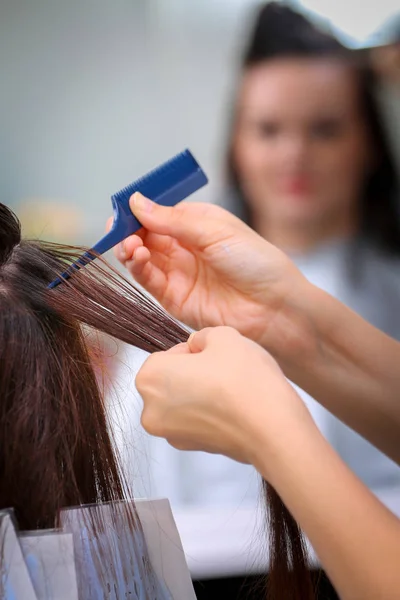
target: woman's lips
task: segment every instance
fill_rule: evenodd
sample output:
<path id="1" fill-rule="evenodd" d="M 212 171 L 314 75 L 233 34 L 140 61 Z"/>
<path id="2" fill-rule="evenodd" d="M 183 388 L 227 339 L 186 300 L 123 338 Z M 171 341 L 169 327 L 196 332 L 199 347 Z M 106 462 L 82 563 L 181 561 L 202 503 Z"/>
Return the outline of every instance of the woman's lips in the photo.
<path id="1" fill-rule="evenodd" d="M 307 177 L 296 177 L 285 180 L 282 184 L 281 188 L 284 193 L 300 197 L 309 194 L 312 190 L 312 185 L 310 179 Z"/>

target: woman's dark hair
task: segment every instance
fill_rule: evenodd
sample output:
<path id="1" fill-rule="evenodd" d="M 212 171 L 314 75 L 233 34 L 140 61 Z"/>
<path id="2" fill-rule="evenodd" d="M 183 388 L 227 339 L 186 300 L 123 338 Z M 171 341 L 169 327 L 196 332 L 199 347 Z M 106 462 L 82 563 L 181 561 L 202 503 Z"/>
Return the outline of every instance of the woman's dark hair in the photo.
<path id="1" fill-rule="evenodd" d="M 288 57 L 319 58 L 324 57 L 341 59 L 350 65 L 359 79 L 360 95 L 376 159 L 373 169 L 367 176 L 360 200 L 360 218 L 359 237 L 361 241 L 371 244 L 384 252 L 395 255 L 400 255 L 400 224 L 398 204 L 400 195 L 399 182 L 391 152 L 377 105 L 374 93 L 375 84 L 373 72 L 360 53 L 358 61 L 355 53 L 346 48 L 332 35 L 319 29 L 304 16 L 283 3 L 271 2 L 262 6 L 259 10 L 254 27 L 244 52 L 241 68 L 244 72 L 249 68 L 271 60 Z M 240 180 L 233 158 L 232 145 L 233 131 L 231 131 L 228 147 L 227 160 L 228 191 L 234 198 L 233 210 L 250 225 L 254 225 L 248 202 L 241 188 Z"/>
<path id="2" fill-rule="evenodd" d="M 187 331 L 135 288 L 100 263 L 85 269 L 52 291 L 46 287 L 82 250 L 21 240 L 19 224 L 14 215 L 4 205 L 0 205 L 0 500 L 0 508 L 13 506 L 19 524 L 23 529 L 54 528 L 60 508 L 76 505 L 123 499 L 125 492 L 110 439 L 103 402 L 88 352 L 83 325 L 89 326 L 150 352 L 167 348 L 187 338 Z"/>
<path id="3" fill-rule="evenodd" d="M 0 510 L 12 508 L 19 528 L 26 530 L 65 528 L 65 508 L 112 502 L 113 519 L 117 524 L 123 515 L 126 532 L 136 532 L 131 540 L 139 540 L 141 529 L 129 488 L 120 468 L 115 442 L 108 424 L 104 401 L 95 372 L 93 345 L 88 339 L 94 329 L 150 352 L 166 349 L 187 339 L 189 333 L 169 315 L 100 259 L 51 291 L 47 285 L 85 250 L 21 239 L 20 223 L 6 206 L 0 203 Z M 95 565 L 108 563 L 105 569 L 99 567 L 98 577 L 104 590 L 115 583 L 110 557 L 116 555 L 109 527 L 102 519 L 102 511 L 89 511 L 89 545 Z M 146 555 L 138 562 L 126 551 L 121 556 L 124 574 L 129 576 L 128 589 L 141 589 L 141 597 L 153 600 L 154 575 L 146 562 Z M 80 597 L 90 600 L 96 596 L 92 583 L 85 578 L 83 565 L 77 564 Z"/>
<path id="4" fill-rule="evenodd" d="M 48 289 L 47 285 L 85 250 L 41 242 L 21 240 L 20 224 L 14 214 L 0 203 L 0 509 L 13 507 L 18 524 L 24 530 L 47 529 L 60 526 L 62 509 L 75 506 L 125 500 L 132 496 L 122 474 L 107 421 L 104 400 L 100 391 L 87 341 L 88 332 L 96 330 L 150 352 L 167 349 L 188 339 L 188 331 L 101 259 L 93 262 L 54 289 Z M 270 552 L 271 560 L 269 591 L 271 598 L 283 600 L 305 600 L 311 596 L 311 587 L 305 575 L 305 557 L 301 532 L 274 490 L 269 485 L 266 489 L 269 510 Z M 129 528 L 140 527 L 133 502 L 124 504 Z M 100 545 L 102 526 L 100 514 L 93 510 L 94 520 L 90 525 L 92 534 Z M 80 597 L 89 598 L 83 584 Z"/>

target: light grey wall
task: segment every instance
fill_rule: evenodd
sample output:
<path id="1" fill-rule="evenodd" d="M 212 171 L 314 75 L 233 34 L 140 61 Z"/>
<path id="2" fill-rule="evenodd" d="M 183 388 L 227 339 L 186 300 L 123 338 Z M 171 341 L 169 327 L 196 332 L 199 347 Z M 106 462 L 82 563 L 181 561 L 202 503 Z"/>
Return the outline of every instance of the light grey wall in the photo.
<path id="1" fill-rule="evenodd" d="M 225 126 L 226 99 L 238 37 L 235 32 L 240 24 L 240 10 L 228 11 L 229 17 L 214 19 L 197 4 L 197 10 L 185 10 L 184 6 L 171 0 L 69 0 L 65 2 L 53 0 L 0 0 L 0 67 L 1 81 L 0 108 L 0 169 L 1 199 L 14 207 L 29 198 L 58 200 L 85 208 L 85 242 L 90 243 L 98 236 L 110 211 L 109 195 L 186 147 L 190 148 L 208 173 L 213 185 L 196 196 L 200 199 L 209 199 L 217 185 L 220 171 L 218 162 L 220 143 Z"/>
<path id="2" fill-rule="evenodd" d="M 1 200 L 16 207 L 30 198 L 66 202 L 84 209 L 84 235 L 77 242 L 91 243 L 97 239 L 110 212 L 109 195 L 186 147 L 190 147 L 209 175 L 212 184 L 195 196 L 208 201 L 216 197 L 221 180 L 221 158 L 229 109 L 229 92 L 235 73 L 235 59 L 246 31 L 246 15 L 254 0 L 67 0 L 0 0 L 0 170 Z"/>

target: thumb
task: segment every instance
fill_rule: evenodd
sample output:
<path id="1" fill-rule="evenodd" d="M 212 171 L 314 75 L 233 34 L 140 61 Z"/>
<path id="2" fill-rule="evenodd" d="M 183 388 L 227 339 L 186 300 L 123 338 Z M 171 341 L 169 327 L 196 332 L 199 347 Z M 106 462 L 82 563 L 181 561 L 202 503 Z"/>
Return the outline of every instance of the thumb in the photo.
<path id="1" fill-rule="evenodd" d="M 153 233 L 170 236 L 183 243 L 187 243 L 191 247 L 199 247 L 203 245 L 208 245 L 210 236 L 214 229 L 213 224 L 215 217 L 209 213 L 214 209 L 217 208 L 207 204 L 185 203 L 180 203 L 173 207 L 166 207 L 155 203 L 136 191 L 130 199 L 130 209 L 140 222 L 144 228 Z"/>
<path id="2" fill-rule="evenodd" d="M 236 330 L 230 327 L 222 326 L 212 327 L 205 328 L 197 332 L 191 334 L 187 342 L 191 353 L 198 353 L 204 351 L 206 348 L 211 347 L 225 348 L 230 344 L 234 343 L 234 340 L 241 336 Z"/>
<path id="3" fill-rule="evenodd" d="M 175 354 L 173 355 L 182 354 L 190 354 L 191 352 L 187 342 L 183 342 L 185 343 L 180 343 L 174 346 L 165 352 L 165 355 L 170 355 Z"/>

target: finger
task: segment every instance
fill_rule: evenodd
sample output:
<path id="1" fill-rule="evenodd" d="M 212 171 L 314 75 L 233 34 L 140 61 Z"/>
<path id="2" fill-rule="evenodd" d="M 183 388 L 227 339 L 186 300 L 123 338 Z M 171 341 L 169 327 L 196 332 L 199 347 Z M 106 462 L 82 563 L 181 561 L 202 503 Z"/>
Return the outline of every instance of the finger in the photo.
<path id="1" fill-rule="evenodd" d="M 210 447 L 209 441 L 203 443 L 200 441 L 194 440 L 193 436 L 188 436 L 186 432 L 178 436 L 175 435 L 166 437 L 166 441 L 173 447 L 178 450 L 187 451 L 201 451 L 206 452 L 209 454 L 221 454 L 221 451 L 219 449 Z"/>
<path id="2" fill-rule="evenodd" d="M 135 279 L 141 276 L 147 263 L 151 260 L 151 255 L 148 249 L 140 245 L 134 252 L 133 257 L 126 259 L 125 265 L 128 269 L 131 274 Z"/>
<path id="3" fill-rule="evenodd" d="M 128 260 L 138 259 L 138 256 L 144 257 L 146 255 L 142 254 L 136 256 L 137 249 L 144 246 L 148 249 L 151 254 L 151 258 L 153 263 L 160 268 L 169 263 L 168 254 L 174 242 L 174 241 L 171 237 L 148 233 L 142 230 L 139 233 L 128 237 L 114 248 L 114 253 L 119 261 L 123 264 Z M 149 257 L 150 253 L 146 256 Z"/>
<path id="4" fill-rule="evenodd" d="M 175 437 L 167 437 L 166 440 L 171 446 L 178 450 L 186 451 L 190 451 L 203 450 L 199 445 L 194 443 L 192 439 L 182 439 Z"/>
<path id="5" fill-rule="evenodd" d="M 233 342 L 240 334 L 234 329 L 230 327 L 221 326 L 219 327 L 211 327 L 205 328 L 197 332 L 192 333 L 187 342 L 191 352 L 196 353 L 203 351 L 208 347 L 225 346 L 229 343 Z"/>
<path id="6" fill-rule="evenodd" d="M 124 240 L 122 243 L 122 248 L 127 260 L 133 259 L 134 255 L 139 248 L 143 247 L 143 239 L 136 235 L 132 235 Z"/>
<path id="7" fill-rule="evenodd" d="M 166 385 L 169 380 L 173 382 L 179 379 L 185 379 L 187 368 L 183 354 L 189 354 L 177 349 L 174 354 L 171 350 L 156 352 L 149 356 L 144 362 L 136 374 L 135 379 L 135 385 L 144 402 L 144 407 L 149 415 L 148 409 L 155 406 L 159 408 L 164 404 L 168 404 L 171 400 Z M 158 400 L 154 403 L 154 397 Z M 154 411 L 149 414 L 154 415 Z"/>
<path id="8" fill-rule="evenodd" d="M 190 354 L 191 352 L 187 342 L 183 342 L 185 343 L 180 343 L 174 346 L 165 352 L 166 355 Z"/>
<path id="9" fill-rule="evenodd" d="M 117 259 L 123 264 L 125 264 L 127 260 L 131 260 L 136 249 L 143 245 L 143 241 L 139 236 L 133 235 L 128 238 L 115 246 L 114 249 L 114 253 Z"/>
<path id="10" fill-rule="evenodd" d="M 161 300 L 163 296 L 168 283 L 167 277 L 164 272 L 152 263 L 150 259 L 146 262 L 147 258 L 146 256 L 142 256 L 142 249 L 139 254 L 137 263 L 135 259 L 125 262 L 125 266 L 132 275 L 137 283 L 143 287 L 153 296 L 158 300 Z M 145 248 L 144 251 L 149 252 Z"/>
<path id="11" fill-rule="evenodd" d="M 160 359 L 161 357 L 161 367 L 163 362 L 162 358 L 163 352 L 155 352 L 147 357 L 136 374 L 135 379 L 135 386 L 142 397 L 145 401 L 145 393 L 149 386 L 157 385 L 157 379 L 161 377 Z"/>
<path id="12" fill-rule="evenodd" d="M 200 332 L 192 332 L 188 339 L 187 344 L 191 353 L 196 353 L 200 352 L 204 349 L 208 336 L 208 332 L 213 328 L 209 327 L 210 328 L 205 328 L 201 330 L 202 334 L 200 337 Z"/>
<path id="13" fill-rule="evenodd" d="M 112 226 L 114 219 L 113 217 L 109 217 L 107 220 L 106 224 L 106 228 L 105 230 L 107 234 L 110 230 Z"/>
<path id="14" fill-rule="evenodd" d="M 166 432 L 162 418 L 160 418 L 160 413 L 157 409 L 149 408 L 145 404 L 141 414 L 140 422 L 142 426 L 147 433 L 155 437 L 165 437 Z"/>
<path id="15" fill-rule="evenodd" d="M 151 252 L 155 251 L 164 254 L 170 253 L 171 248 L 175 242 L 170 236 L 157 234 L 143 229 L 144 233 L 142 238 L 145 246 L 149 248 Z"/>
<path id="16" fill-rule="evenodd" d="M 165 374 L 169 377 L 175 372 L 177 379 L 184 379 L 187 375 L 187 359 L 183 356 L 191 354 L 186 343 L 180 343 L 166 351 L 159 351 L 148 356 L 137 373 L 135 381 L 137 388 L 140 394 L 149 384 L 153 388 L 160 386 L 165 386 Z"/>
<path id="17" fill-rule="evenodd" d="M 204 219 L 209 212 L 216 209 L 218 212 L 218 207 L 206 204 L 180 203 L 173 207 L 160 206 L 137 192 L 130 198 L 130 207 L 132 211 L 148 231 L 159 234 L 173 237 L 192 246 L 202 246 L 207 235 L 204 225 Z"/>

